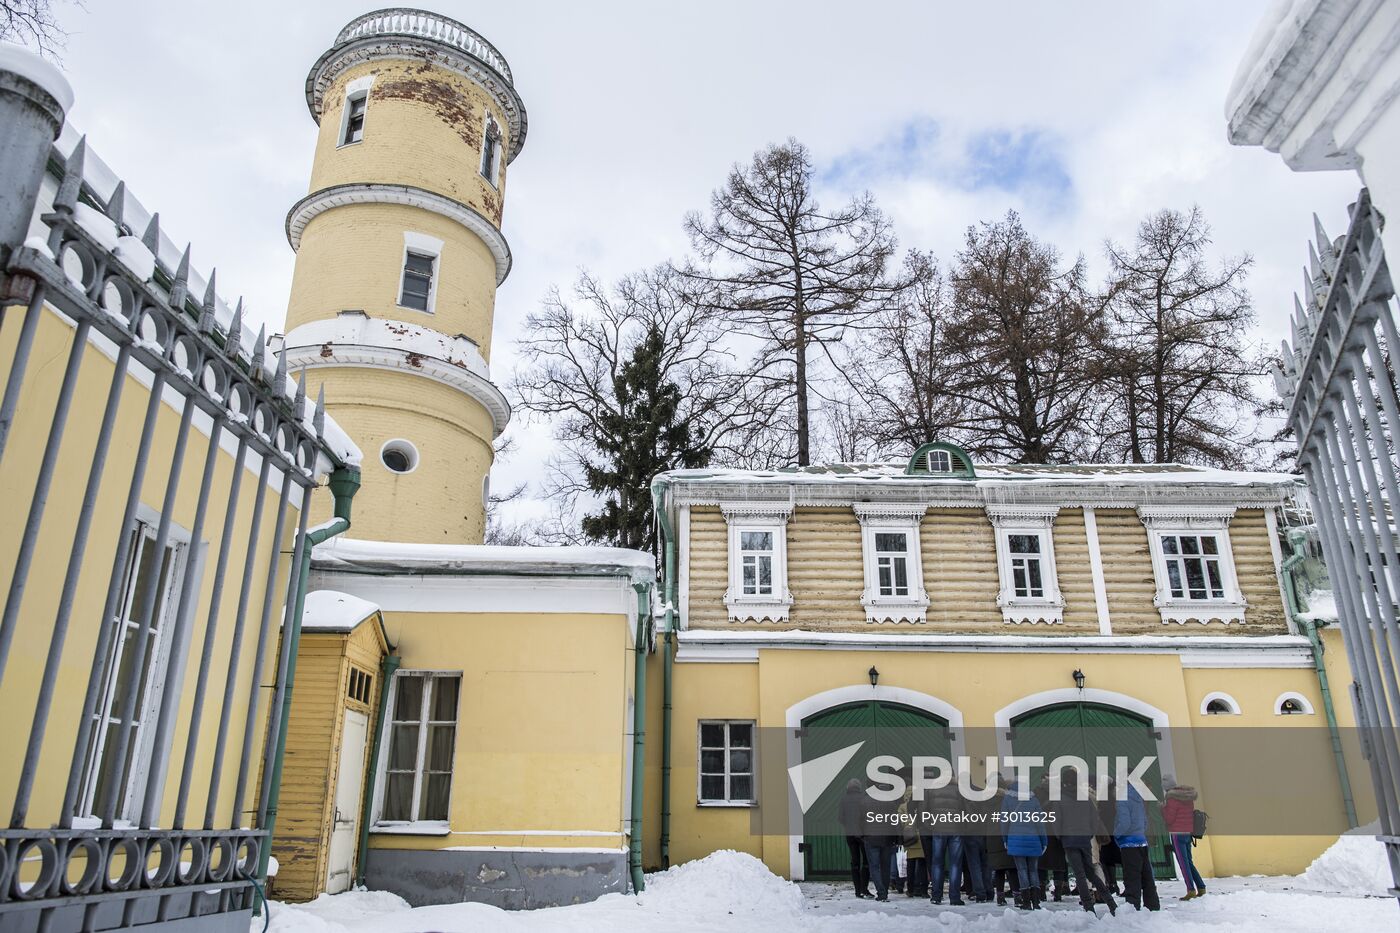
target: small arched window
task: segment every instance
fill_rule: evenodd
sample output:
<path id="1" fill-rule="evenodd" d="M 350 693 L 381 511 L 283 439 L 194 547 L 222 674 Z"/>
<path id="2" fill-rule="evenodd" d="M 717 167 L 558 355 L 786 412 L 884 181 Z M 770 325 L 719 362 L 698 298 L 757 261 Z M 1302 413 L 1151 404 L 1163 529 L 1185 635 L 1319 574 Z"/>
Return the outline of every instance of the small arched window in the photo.
<path id="1" fill-rule="evenodd" d="M 1275 715 L 1312 715 L 1314 711 L 1310 702 L 1300 694 L 1293 692 L 1288 692 L 1279 696 L 1275 702 Z"/>
<path id="2" fill-rule="evenodd" d="M 1231 695 L 1221 692 L 1212 692 L 1202 699 L 1201 711 L 1202 715 L 1238 715 L 1241 711 L 1239 704 Z"/>
<path id="3" fill-rule="evenodd" d="M 917 475 L 965 478 L 970 479 L 975 478 L 975 470 L 970 458 L 965 451 L 955 445 L 942 442 L 930 442 L 919 447 L 912 456 L 906 469 L 906 475 Z"/>

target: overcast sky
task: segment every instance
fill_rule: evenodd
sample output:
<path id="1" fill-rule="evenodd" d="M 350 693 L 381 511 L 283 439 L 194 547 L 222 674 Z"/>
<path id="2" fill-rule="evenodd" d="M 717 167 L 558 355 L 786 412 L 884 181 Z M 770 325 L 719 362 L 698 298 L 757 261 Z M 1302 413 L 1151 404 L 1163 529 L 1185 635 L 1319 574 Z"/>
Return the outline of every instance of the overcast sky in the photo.
<path id="1" fill-rule="evenodd" d="M 1351 172 L 1293 174 L 1274 153 L 1228 145 L 1222 100 L 1265 2 L 1079 3 L 790 2 L 612 3 L 436 0 L 430 7 L 478 29 L 508 58 L 531 119 L 527 145 L 512 166 L 503 228 L 514 253 L 514 270 L 498 294 L 492 375 L 506 385 L 520 324 L 552 283 L 567 285 L 584 266 L 608 278 L 683 254 L 682 214 L 703 205 L 730 165 L 768 143 L 795 136 L 812 149 L 827 200 L 868 188 L 892 217 L 902 246 L 953 254 L 968 224 L 1018 209 L 1030 230 L 1102 272 L 1104 238 L 1129 239 L 1140 217 L 1155 208 L 1202 205 L 1222 255 L 1250 251 L 1260 336 L 1277 345 L 1299 280 L 1313 210 L 1337 236 L 1359 183 Z M 196 266 L 217 265 L 224 297 L 246 296 L 253 318 L 280 332 L 294 258 L 282 232 L 286 210 L 306 192 L 316 128 L 303 101 L 306 72 L 346 21 L 376 5 L 362 2 L 180 2 L 87 0 L 87 10 L 61 5 L 58 16 L 71 34 L 62 61 L 78 96 L 70 117 L 175 240 L 193 241 Z M 547 431 L 527 428 L 510 470 L 528 476 L 547 447 Z"/>

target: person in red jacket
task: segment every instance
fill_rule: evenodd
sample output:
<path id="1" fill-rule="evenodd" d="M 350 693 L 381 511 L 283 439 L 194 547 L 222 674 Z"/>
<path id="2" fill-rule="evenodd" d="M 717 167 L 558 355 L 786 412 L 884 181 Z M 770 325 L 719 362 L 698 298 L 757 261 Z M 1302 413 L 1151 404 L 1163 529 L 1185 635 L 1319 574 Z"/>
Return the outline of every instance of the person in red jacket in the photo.
<path id="1" fill-rule="evenodd" d="M 1162 813 L 1176 859 L 1187 887 L 1187 894 L 1180 899 L 1189 900 L 1206 895 L 1205 885 L 1194 863 L 1193 855 L 1194 839 L 1193 835 L 1195 802 L 1198 795 L 1195 789 L 1186 785 L 1174 784 L 1167 778 L 1164 782 L 1165 798 Z"/>

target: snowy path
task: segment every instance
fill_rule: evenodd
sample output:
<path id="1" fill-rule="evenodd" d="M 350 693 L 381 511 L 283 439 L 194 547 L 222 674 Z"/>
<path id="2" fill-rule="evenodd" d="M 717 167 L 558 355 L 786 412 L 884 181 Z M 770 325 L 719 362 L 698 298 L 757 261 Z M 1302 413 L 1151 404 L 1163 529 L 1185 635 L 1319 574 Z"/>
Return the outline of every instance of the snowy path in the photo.
<path id="1" fill-rule="evenodd" d="M 1294 878 L 1237 878 L 1213 880 L 1207 898 L 1185 903 L 1176 900 L 1184 892 L 1178 883 L 1161 887 L 1165 909 L 1156 915 L 1124 908 L 1113 921 L 1102 911 L 1093 918 L 1071 903 L 1048 904 L 1046 910 L 1030 913 L 985 904 L 952 909 L 896 894 L 884 905 L 855 899 L 847 887 L 813 883 L 795 885 L 774 876 L 757 860 L 726 851 L 648 878 L 648 889 L 642 896 L 610 895 L 585 905 L 510 913 L 477 903 L 410 909 L 394 895 L 378 892 L 351 892 L 298 906 L 273 904 L 271 933 L 582 933 L 748 933 L 902 933 L 935 929 L 966 931 L 1071 931 L 1097 929 L 1101 923 L 1142 931 L 1230 929 L 1236 933 L 1313 933 L 1326 930 L 1379 931 L 1400 929 L 1400 907 L 1390 898 L 1335 895 L 1302 890 Z M 252 927 L 253 933 L 263 929 L 260 919 Z"/>

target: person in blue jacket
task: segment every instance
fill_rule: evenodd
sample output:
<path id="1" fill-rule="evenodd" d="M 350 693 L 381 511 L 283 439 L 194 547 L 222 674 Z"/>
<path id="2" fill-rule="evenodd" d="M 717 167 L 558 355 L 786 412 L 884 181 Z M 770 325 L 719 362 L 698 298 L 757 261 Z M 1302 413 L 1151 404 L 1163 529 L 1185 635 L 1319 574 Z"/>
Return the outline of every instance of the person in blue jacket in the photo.
<path id="1" fill-rule="evenodd" d="M 1005 838 L 1007 854 L 1011 856 L 1016 867 L 1019 885 L 1016 901 L 1017 906 L 1025 910 L 1039 909 L 1043 898 L 1040 888 L 1039 861 L 1047 846 L 1046 814 L 1038 798 L 1027 786 L 1015 785 L 1005 793 L 1002 803 L 1002 833 Z"/>
<path id="2" fill-rule="evenodd" d="M 1160 902 L 1153 875 L 1148 846 L 1146 804 L 1136 787 L 1129 784 L 1126 795 L 1118 800 L 1112 832 L 1120 853 L 1124 877 L 1125 898 L 1138 911 L 1145 905 L 1150 912 L 1160 910 Z M 1119 789 L 1115 784 L 1111 791 L 1117 795 Z"/>

